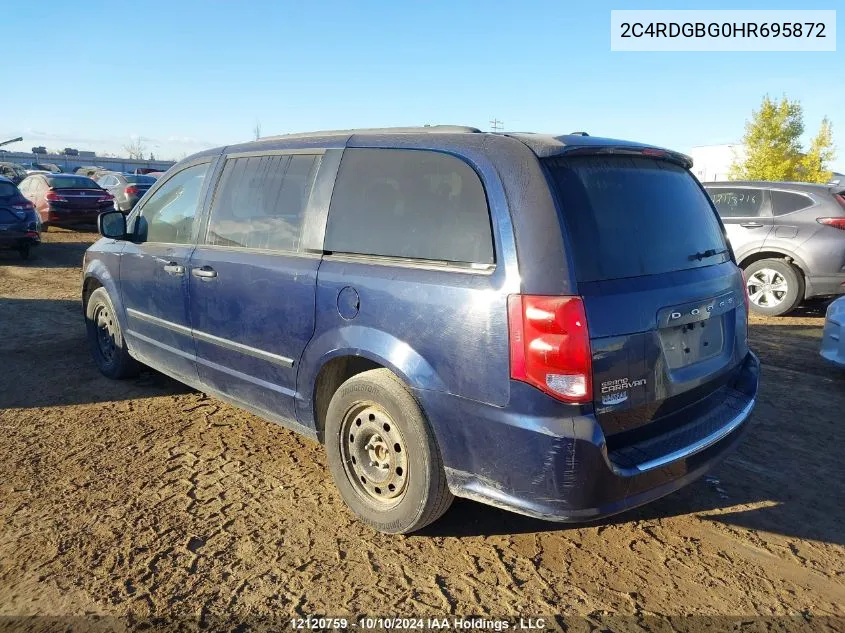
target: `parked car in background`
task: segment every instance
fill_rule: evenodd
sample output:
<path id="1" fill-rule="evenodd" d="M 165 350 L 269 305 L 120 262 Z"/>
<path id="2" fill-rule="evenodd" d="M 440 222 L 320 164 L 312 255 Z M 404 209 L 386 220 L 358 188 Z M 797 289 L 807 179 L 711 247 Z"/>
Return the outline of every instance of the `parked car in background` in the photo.
<path id="1" fill-rule="evenodd" d="M 10 180 L 14 183 L 17 184 L 23 180 L 27 175 L 26 169 L 20 164 L 9 162 L 0 162 L 0 176 L 4 177 Z"/>
<path id="2" fill-rule="evenodd" d="M 101 212 L 113 209 L 113 197 L 88 177 L 69 174 L 35 174 L 27 177 L 20 185 L 20 192 L 34 204 L 44 230 L 53 225 L 62 226 L 69 226 L 94 223 Z"/>
<path id="3" fill-rule="evenodd" d="M 845 297 L 841 297 L 831 303 L 827 308 L 822 339 L 821 354 L 823 358 L 845 369 Z"/>
<path id="4" fill-rule="evenodd" d="M 760 314 L 776 316 L 789 312 L 806 299 L 845 294 L 845 186 L 802 183 L 731 181 L 704 183 L 722 219 L 738 263 L 744 270 L 752 309 Z"/>
<path id="5" fill-rule="evenodd" d="M 62 173 L 61 168 L 57 165 L 53 163 L 45 162 L 32 162 L 29 166 L 29 170 L 34 171 L 47 171 L 53 173 Z"/>
<path id="6" fill-rule="evenodd" d="M 23 259 L 29 259 L 32 248 L 40 244 L 40 223 L 33 204 L 23 196 L 16 185 L 10 180 L 0 176 L 0 249 L 12 249 L 17 250 Z"/>
<path id="7" fill-rule="evenodd" d="M 96 178 L 101 174 L 108 171 L 106 168 L 97 166 L 82 166 L 75 169 L 74 172 L 76 174 Z"/>
<path id="8" fill-rule="evenodd" d="M 156 181 L 156 179 L 145 175 L 127 174 L 116 172 L 108 172 L 100 175 L 96 183 L 110 193 L 114 199 L 114 208 L 119 211 L 130 212 L 137 202 Z"/>
<path id="9" fill-rule="evenodd" d="M 90 349 L 100 371 L 111 379 L 132 376 L 141 363 L 325 443 L 330 471 L 345 503 L 368 524 L 384 532 L 409 533 L 439 518 L 457 495 L 549 520 L 582 521 L 620 512 L 670 493 L 712 469 L 741 439 L 756 401 L 760 363 L 748 348 L 744 283 L 709 199 L 689 171 L 692 161 L 681 154 L 649 146 L 581 135 L 487 134 L 471 127 L 436 127 L 328 132 L 272 138 L 201 152 L 170 168 L 128 216 L 116 211 L 99 216 L 103 238 L 85 252 L 83 298 Z"/>
<path id="10" fill-rule="evenodd" d="M 167 172 L 154 171 L 150 171 L 152 172 L 147 172 L 147 174 L 146 175 L 157 179 L 159 178 Z"/>

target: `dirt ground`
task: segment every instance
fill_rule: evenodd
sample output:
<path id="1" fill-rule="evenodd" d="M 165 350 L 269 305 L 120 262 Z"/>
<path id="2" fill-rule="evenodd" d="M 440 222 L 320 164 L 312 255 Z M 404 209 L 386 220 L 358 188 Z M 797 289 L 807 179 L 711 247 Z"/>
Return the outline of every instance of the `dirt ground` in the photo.
<path id="1" fill-rule="evenodd" d="M 198 618 L 331 614 L 410 615 L 631 615 L 845 616 L 845 373 L 824 364 L 817 354 L 824 306 L 810 306 L 792 318 L 752 319 L 752 345 L 765 364 L 756 426 L 742 447 L 711 476 L 649 506 L 598 524 L 567 526 L 537 521 L 459 499 L 441 522 L 410 538 L 376 534 L 347 513 L 330 479 L 321 447 L 284 429 L 216 401 L 152 372 L 130 381 L 112 382 L 100 376 L 88 355 L 79 299 L 81 256 L 94 234 L 52 229 L 32 261 L 20 262 L 16 253 L 0 252 L 0 614 L 176 616 Z"/>

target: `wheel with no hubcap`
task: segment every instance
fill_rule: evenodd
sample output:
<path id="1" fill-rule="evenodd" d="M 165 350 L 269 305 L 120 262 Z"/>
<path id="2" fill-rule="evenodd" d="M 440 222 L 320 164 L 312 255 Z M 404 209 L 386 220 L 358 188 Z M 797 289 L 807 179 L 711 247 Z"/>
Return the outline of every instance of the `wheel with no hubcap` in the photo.
<path id="1" fill-rule="evenodd" d="M 798 305 L 803 297 L 804 291 L 804 284 L 802 275 L 796 268 L 784 260 L 770 259 L 765 259 L 753 263 L 745 269 L 746 287 L 751 308 L 756 312 L 768 316 L 778 316 L 788 313 Z"/>
<path id="2" fill-rule="evenodd" d="M 138 363 L 130 356 L 125 344 L 117 316 L 108 294 L 104 288 L 98 288 L 90 296 L 86 305 L 86 325 L 89 344 L 92 356 L 101 372 L 109 378 L 118 379 L 137 375 L 139 368 Z"/>
<path id="3" fill-rule="evenodd" d="M 344 382 L 332 398 L 327 411 L 325 437 L 329 467 L 343 499 L 352 511 L 377 530 L 390 533 L 408 533 L 419 529 L 440 517 L 453 501 L 447 486 L 442 461 L 433 433 L 418 404 L 403 383 L 388 369 L 378 369 L 359 374 Z"/>

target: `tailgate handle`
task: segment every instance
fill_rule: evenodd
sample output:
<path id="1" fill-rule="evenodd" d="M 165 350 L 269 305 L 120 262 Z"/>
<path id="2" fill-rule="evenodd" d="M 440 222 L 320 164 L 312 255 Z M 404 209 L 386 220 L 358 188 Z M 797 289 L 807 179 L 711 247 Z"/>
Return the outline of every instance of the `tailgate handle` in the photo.
<path id="1" fill-rule="evenodd" d="M 174 275 L 179 275 L 184 274 L 185 270 L 184 266 L 179 265 L 175 262 L 169 262 L 163 266 L 164 271 L 169 274 Z"/>
<path id="2" fill-rule="evenodd" d="M 744 222 L 739 225 L 745 228 L 759 228 L 765 226 L 761 223 L 751 221 L 753 222 Z"/>
<path id="3" fill-rule="evenodd" d="M 217 273 L 214 269 L 209 266 L 204 266 L 200 268 L 192 268 L 192 275 L 199 278 L 203 278 L 208 279 L 217 277 Z"/>

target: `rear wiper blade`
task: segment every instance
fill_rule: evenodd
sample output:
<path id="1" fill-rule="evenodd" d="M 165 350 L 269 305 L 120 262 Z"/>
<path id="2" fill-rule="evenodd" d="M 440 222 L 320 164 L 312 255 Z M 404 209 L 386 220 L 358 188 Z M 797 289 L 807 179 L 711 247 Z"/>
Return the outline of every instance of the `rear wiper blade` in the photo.
<path id="1" fill-rule="evenodd" d="M 690 261 L 696 260 L 700 261 L 706 258 L 713 257 L 719 255 L 728 253 L 727 249 L 723 249 L 719 250 L 715 249 L 709 249 L 702 252 L 698 252 L 694 254 L 689 256 Z"/>

